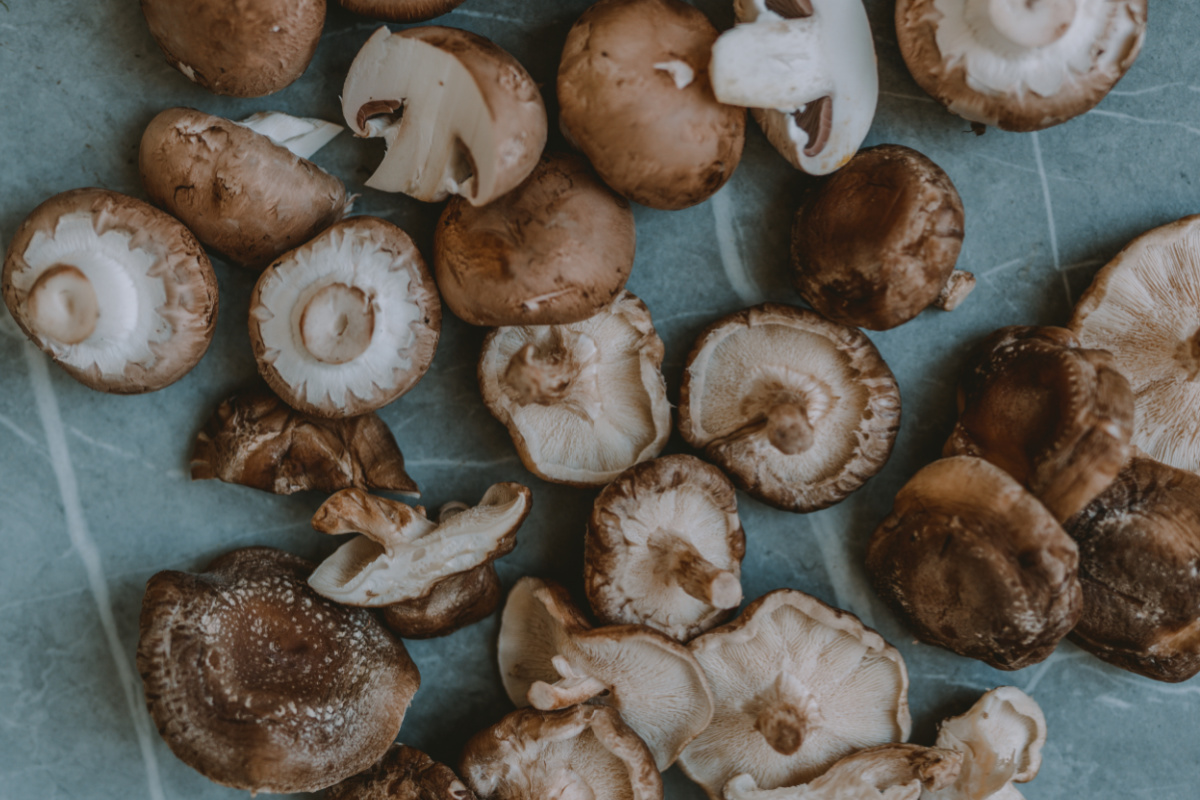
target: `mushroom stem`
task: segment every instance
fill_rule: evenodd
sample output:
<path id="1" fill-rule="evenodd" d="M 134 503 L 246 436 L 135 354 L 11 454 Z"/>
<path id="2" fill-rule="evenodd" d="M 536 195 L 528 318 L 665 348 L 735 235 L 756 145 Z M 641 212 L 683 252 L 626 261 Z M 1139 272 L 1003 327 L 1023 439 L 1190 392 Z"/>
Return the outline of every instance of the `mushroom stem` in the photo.
<path id="1" fill-rule="evenodd" d="M 762 705 L 756 719 L 755 728 L 773 749 L 785 756 L 793 755 L 800 749 L 806 736 L 821 720 L 819 708 L 815 697 L 800 681 L 784 670 L 777 675 L 772 687 L 760 698 Z"/>
<path id="2" fill-rule="evenodd" d="M 58 264 L 42 272 L 30 290 L 27 302 L 29 319 L 35 334 L 63 345 L 73 345 L 84 341 L 94 333 L 100 313 L 95 290 L 86 275 L 74 266 Z"/>
<path id="3" fill-rule="evenodd" d="M 767 415 L 766 432 L 769 443 L 782 453 L 788 455 L 796 455 L 806 451 L 813 445 L 814 431 L 806 412 L 806 404 L 802 401 L 786 401 L 773 406 Z"/>
<path id="4" fill-rule="evenodd" d="M 583 703 L 607 691 L 608 687 L 603 683 L 582 673 L 577 672 L 563 656 L 557 655 L 552 658 L 552 664 L 562 678 L 552 685 L 538 680 L 530 686 L 527 692 L 527 699 L 532 706 L 543 711 L 558 710 Z"/>
<path id="5" fill-rule="evenodd" d="M 972 273 L 960 270 L 954 270 L 947 282 L 932 305 L 944 311 L 954 311 L 975 288 L 976 280 Z"/>
<path id="6" fill-rule="evenodd" d="M 350 362 L 366 351 L 372 341 L 375 325 L 375 315 L 371 299 L 361 289 L 341 283 L 334 283 L 319 289 L 304 305 L 299 324 L 301 340 L 310 354 L 320 362 L 337 365 Z"/>
<path id="7" fill-rule="evenodd" d="M 971 0 L 968 7 L 970 16 L 982 22 L 1010 43 L 1026 49 L 1033 49 L 1050 45 L 1062 38 L 1073 22 L 1077 11 L 1077 0 Z"/>
<path id="8" fill-rule="evenodd" d="M 740 581 L 733 573 L 719 568 L 703 557 L 691 542 L 676 534 L 667 534 L 664 539 L 649 545 L 659 556 L 659 571 L 694 598 L 715 608 L 724 609 L 736 608 L 741 603 L 742 591 Z"/>

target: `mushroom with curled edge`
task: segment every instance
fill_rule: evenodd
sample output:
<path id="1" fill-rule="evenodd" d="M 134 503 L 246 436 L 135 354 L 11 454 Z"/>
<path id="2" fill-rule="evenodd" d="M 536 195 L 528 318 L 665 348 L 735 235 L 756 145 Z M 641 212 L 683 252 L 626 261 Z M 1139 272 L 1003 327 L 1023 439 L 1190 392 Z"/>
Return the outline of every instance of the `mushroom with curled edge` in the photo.
<path id="1" fill-rule="evenodd" d="M 449 767 L 436 761 L 420 750 L 395 743 L 380 760 L 366 770 L 327 789 L 323 796 L 324 800 L 476 800 L 474 794 L 463 784 Z"/>
<path id="2" fill-rule="evenodd" d="M 337 0 L 342 7 L 352 12 L 377 19 L 401 23 L 409 23 L 425 21 L 449 12 L 464 2 L 464 0 Z"/>

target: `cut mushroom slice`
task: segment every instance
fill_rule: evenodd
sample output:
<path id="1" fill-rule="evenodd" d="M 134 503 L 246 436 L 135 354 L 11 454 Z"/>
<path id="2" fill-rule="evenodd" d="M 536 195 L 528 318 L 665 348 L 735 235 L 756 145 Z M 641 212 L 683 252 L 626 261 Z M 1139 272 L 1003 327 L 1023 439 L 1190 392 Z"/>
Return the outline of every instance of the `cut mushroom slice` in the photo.
<path id="1" fill-rule="evenodd" d="M 738 515 L 734 488 L 720 470 L 690 455 L 673 455 L 641 463 L 624 472 L 598 495 L 589 518 L 585 543 L 584 581 L 589 603 L 602 624 L 644 624 L 684 642 L 731 617 L 743 598 L 739 571 L 745 551 L 745 537 Z"/>
<path id="2" fill-rule="evenodd" d="M 302 159 L 308 159 L 339 135 L 344 130 L 343 126 L 319 119 L 296 117 L 281 112 L 265 111 L 257 112 L 237 123 L 267 137 L 277 145 L 283 147 Z"/>
<path id="3" fill-rule="evenodd" d="M 509 696 L 517 706 L 531 705 L 546 712 L 588 702 L 612 707 L 649 748 L 660 771 L 670 766 L 690 740 L 705 729 L 712 717 L 713 701 L 701 667 L 683 645 L 647 627 L 631 625 L 591 628 L 560 585 L 529 577 L 519 580 L 510 593 L 502 615 L 498 652 L 502 680 Z"/>
<path id="4" fill-rule="evenodd" d="M 838 503 L 881 469 L 891 453 L 900 420 L 900 393 L 894 377 L 870 340 L 857 329 L 831 322 L 808 310 L 777 304 L 763 304 L 723 318 L 706 327 L 689 353 L 680 393 L 679 426 L 684 439 L 727 472 L 737 485 L 754 497 L 786 511 L 809 512 Z"/>
<path id="5" fill-rule="evenodd" d="M 342 106 L 347 125 L 360 137 L 382 137 L 387 145 L 387 156 L 365 185 L 382 191 L 399 192 L 432 203 L 458 194 L 474 205 L 484 205 L 517 187 L 535 167 L 547 140 L 547 121 L 544 103 L 534 81 L 516 59 L 487 39 L 467 31 L 429 25 L 393 33 L 383 26 L 367 41 L 352 63 L 343 89 Z"/>
<path id="6" fill-rule="evenodd" d="M 751 603 L 737 620 L 698 637 L 689 646 L 706 673 L 716 702 L 712 723 L 686 748 L 679 761 L 684 772 L 704 788 L 712 800 L 721 800 L 723 787 L 734 777 L 744 773 L 765 790 L 811 782 L 843 758 L 861 749 L 906 739 L 912 726 L 907 701 L 908 675 L 901 654 L 850 613 L 834 609 L 811 596 L 795 590 L 777 590 Z"/>
<path id="7" fill-rule="evenodd" d="M 382 758 L 368 769 L 329 788 L 323 795 L 323 800 L 476 800 L 474 794 L 463 784 L 449 767 L 434 760 L 422 751 L 406 746 L 397 744 L 392 746 Z"/>
<path id="8" fill-rule="evenodd" d="M 422 377 L 432 362 L 440 331 L 441 311 L 437 288 L 413 242 L 403 230 L 379 218 L 363 216 L 342 220 L 303 246 L 282 257 L 261 274 L 251 297 L 249 326 L 251 342 L 261 375 L 283 400 L 300 411 L 328 418 L 350 417 L 379 409 L 409 391 Z"/>
<path id="9" fill-rule="evenodd" d="M 337 0 L 342 7 L 352 12 L 377 19 L 401 23 L 422 22 L 447 13 L 462 4 L 465 0 Z"/>
<path id="10" fill-rule="evenodd" d="M 158 390 L 182 378 L 202 359 L 214 334 L 218 304 L 217 282 L 211 264 L 195 237 L 178 221 L 138 199 L 106 190 L 89 188 L 69 191 L 46 200 L 25 219 L 10 242 L 4 262 L 0 288 L 9 311 L 24 333 L 75 379 L 93 389 L 120 394 L 133 394 Z"/>
<path id="11" fill-rule="evenodd" d="M 609 306 L 583 322 L 562 325 L 498 328 L 486 337 L 478 369 L 482 398 L 493 415 L 507 426 L 526 468 L 545 480 L 579 486 L 595 486 L 609 483 L 628 467 L 658 455 L 670 434 L 670 409 L 661 367 L 665 349 L 654 329 L 647 307 L 626 290 Z"/>

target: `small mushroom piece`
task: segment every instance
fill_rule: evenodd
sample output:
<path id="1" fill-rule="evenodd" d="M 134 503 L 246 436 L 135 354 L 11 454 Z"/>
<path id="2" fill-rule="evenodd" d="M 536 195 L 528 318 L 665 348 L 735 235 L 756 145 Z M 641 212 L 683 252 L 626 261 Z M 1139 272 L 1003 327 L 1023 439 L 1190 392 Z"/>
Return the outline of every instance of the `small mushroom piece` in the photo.
<path id="1" fill-rule="evenodd" d="M 894 7 L 898 42 L 905 61 L 918 85 L 951 111 L 969 121 L 1013 131 L 1035 131 L 1065 122 L 1097 105 L 1132 65 L 1141 48 L 1145 32 L 1147 0 L 899 0 Z"/>
<path id="2" fill-rule="evenodd" d="M 715 800 L 733 777 L 744 774 L 765 790 L 811 782 L 841 759 L 861 749 L 906 739 L 912 726 L 907 700 L 908 676 L 901 654 L 851 614 L 828 606 L 810 595 L 794 590 L 778 590 L 753 601 L 737 620 L 694 639 L 689 645 L 708 678 L 716 703 L 712 724 L 693 740 L 679 759 L 682 770 Z"/>
<path id="3" fill-rule="evenodd" d="M 714 194 L 732 175 L 741 158 L 745 136 L 745 109 L 720 103 L 714 95 L 709 76 L 710 50 L 719 33 L 701 10 L 679 0 L 601 0 L 586 10 L 569 32 L 558 71 L 557 90 L 561 106 L 560 123 L 565 136 L 587 156 L 605 182 L 623 196 L 652 208 L 675 210 L 698 204 Z"/>
<path id="4" fill-rule="evenodd" d="M 151 716 L 168 745 L 181 760 L 219 784 L 253 792 L 312 792 L 333 785 L 371 766 L 391 745 L 421 680 L 401 641 L 388 632 L 369 611 L 342 606 L 320 597 L 305 584 L 313 565 L 284 551 L 259 547 L 236 550 L 215 560 L 204 573 L 160 572 L 150 579 L 142 606 L 137 662 Z"/>
<path id="5" fill-rule="evenodd" d="M 858 0 L 735 0 L 737 26 L 719 36 L 712 50 L 711 78 L 715 95 L 723 103 L 748 107 L 771 143 L 794 167 L 812 175 L 826 175 L 844 166 L 859 148 L 872 124 L 878 99 L 878 76 L 874 43 L 865 8 Z"/>
<path id="6" fill-rule="evenodd" d="M 497 328 L 485 340 L 478 370 L 481 393 L 490 413 L 507 426 L 525 467 L 545 480 L 579 486 L 600 486 L 614 480 L 624 469 L 658 455 L 670 434 L 670 407 L 661 368 L 665 347 L 653 328 L 649 311 L 639 299 L 624 290 L 612 304 L 583 322 L 564 325 Z"/>
<path id="7" fill-rule="evenodd" d="M 40 204 L 19 226 L 7 249 L 0 286 L 7 308 L 24 333 L 75 379 L 92 389 L 119 394 L 135 394 L 162 389 L 183 377 L 202 359 L 213 337 L 218 307 L 217 281 L 211 265 L 195 237 L 178 221 L 138 199 L 107 190 L 88 188 L 60 193 Z"/>
<path id="8" fill-rule="evenodd" d="M 628 202 L 607 188 L 580 156 L 549 153 L 519 188 L 478 209 L 461 198 L 451 198 L 435 230 L 434 260 L 437 282 L 444 301 L 457 316 L 472 325 L 495 326 L 563 324 L 583 321 L 613 301 L 625 285 L 633 265 L 636 239 L 634 218 Z"/>
<path id="9" fill-rule="evenodd" d="M 425 21 L 447 13 L 462 4 L 465 0 L 338 0 L 339 4 L 348 11 L 381 20 L 400 23 L 411 23 Z"/>
<path id="10" fill-rule="evenodd" d="M 320 119 L 296 117 L 281 112 L 264 111 L 254 113 L 237 123 L 242 126 L 267 137 L 276 145 L 283 147 L 302 159 L 308 159 L 339 135 L 344 130 L 343 126 Z"/>
<path id="11" fill-rule="evenodd" d="M 984 662 L 998 669 L 1015 670 L 1044 660 L 1077 622 L 1082 611 L 1082 594 L 1078 576 L 1078 549 L 1051 513 L 1005 471 L 982 459 L 961 456 L 939 460 L 919 471 L 898 493 L 892 513 L 881 523 L 868 544 L 866 566 L 876 592 L 911 626 L 920 640 Z"/>
<path id="12" fill-rule="evenodd" d="M 974 287 L 974 276 L 954 269 L 965 232 L 962 200 L 947 174 L 925 155 L 904 146 L 888 144 L 860 151 L 847 165 L 812 188 L 796 215 L 792 231 L 791 258 L 795 287 L 814 309 L 835 322 L 884 331 L 911 320 L 930 305 L 953 310 Z"/>
<path id="13" fill-rule="evenodd" d="M 482 36 L 452 28 L 429 26 L 394 32 L 383 26 L 364 45 L 352 63 L 341 95 L 345 120 L 357 137 L 384 138 L 388 150 L 381 164 L 364 185 L 384 191 L 401 192 L 422 201 L 435 202 L 459 194 L 474 205 L 484 205 L 519 186 L 535 167 L 547 140 L 547 120 L 543 100 L 533 79 L 515 58 Z"/>
<path id="14" fill-rule="evenodd" d="M 745 537 L 738 515 L 734 488 L 719 469 L 689 455 L 672 455 L 640 463 L 622 473 L 598 495 L 589 518 L 585 543 L 584 583 L 590 607 L 602 624 L 644 624 L 684 642 L 726 620 L 742 602 L 740 567 L 745 551 Z"/>
<path id="15" fill-rule="evenodd" d="M 393 744 L 382 758 L 368 769 L 329 788 L 323 796 L 323 800 L 476 800 L 475 795 L 463 784 L 449 767 L 434 760 L 422 751 L 403 745 Z"/>
<path id="16" fill-rule="evenodd" d="M 269 385 L 286 403 L 303 412 L 326 418 L 343 418 L 371 412 L 395 400 L 413 387 L 430 367 L 440 334 L 441 308 L 436 285 L 410 237 L 401 229 L 378 217 L 358 216 L 337 223 L 306 244 L 284 255 L 261 274 L 252 294 L 249 319 L 250 339 L 260 372 Z"/>
<path id="17" fill-rule="evenodd" d="M 817 510 L 841 501 L 881 469 L 889 457 L 900 423 L 900 395 L 896 380 L 871 341 L 857 329 L 831 322 L 808 310 L 769 302 L 725 317 L 705 328 L 689 353 L 680 392 L 679 429 L 685 440 L 724 470 L 740 488 L 760 500 L 786 511 L 805 512 Z"/>
<path id="18" fill-rule="evenodd" d="M 707 727 L 713 714 L 713 699 L 700 666 L 684 646 L 654 630 L 637 624 L 591 628 L 561 585 L 529 577 L 521 579 L 512 589 L 502 615 L 498 652 L 502 681 L 514 704 L 550 711 L 589 702 L 613 708 L 649 748 L 660 771 L 669 768 L 690 740 Z"/>

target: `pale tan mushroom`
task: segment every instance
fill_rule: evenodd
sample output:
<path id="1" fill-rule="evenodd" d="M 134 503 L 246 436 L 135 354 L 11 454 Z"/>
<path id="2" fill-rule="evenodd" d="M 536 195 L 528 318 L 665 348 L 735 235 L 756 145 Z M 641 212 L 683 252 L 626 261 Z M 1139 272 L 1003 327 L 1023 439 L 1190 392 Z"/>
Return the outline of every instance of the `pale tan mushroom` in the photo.
<path id="1" fill-rule="evenodd" d="M 474 794 L 463 784 L 449 767 L 434 760 L 422 751 L 395 743 L 382 758 L 368 769 L 329 788 L 323 796 L 323 800 L 475 800 Z"/>

